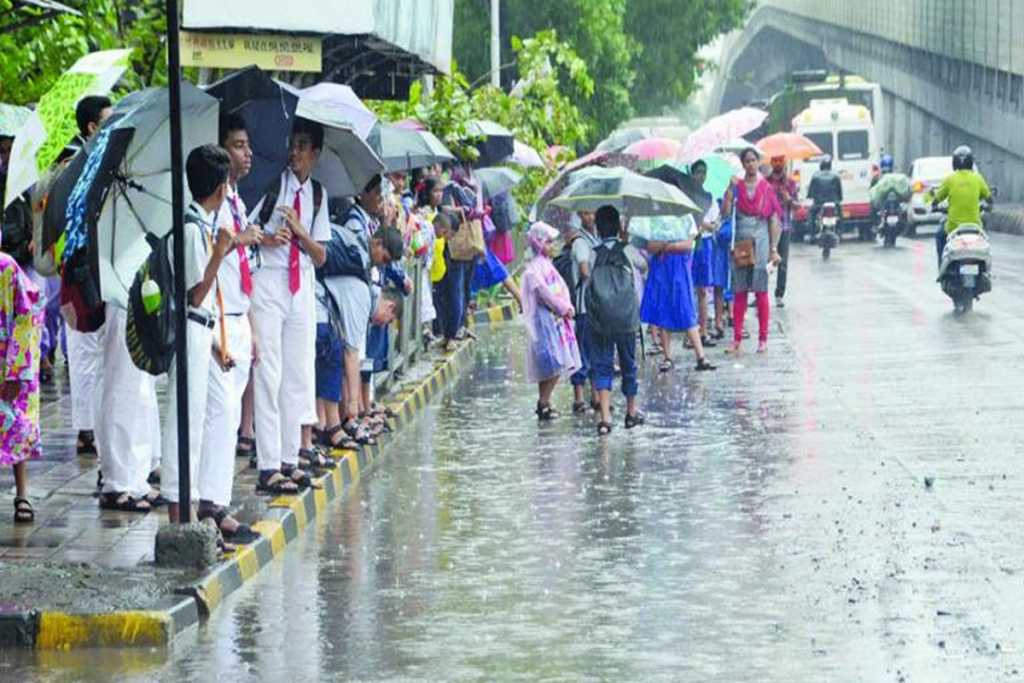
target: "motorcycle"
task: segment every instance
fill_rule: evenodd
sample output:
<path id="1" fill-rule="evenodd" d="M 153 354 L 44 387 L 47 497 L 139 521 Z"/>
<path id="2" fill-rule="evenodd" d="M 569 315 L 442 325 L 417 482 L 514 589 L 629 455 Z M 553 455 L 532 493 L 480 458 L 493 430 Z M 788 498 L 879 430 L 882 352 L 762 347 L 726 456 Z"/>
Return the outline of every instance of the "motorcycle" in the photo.
<path id="1" fill-rule="evenodd" d="M 895 246 L 897 237 L 904 233 L 907 215 L 907 206 L 895 192 L 888 192 L 880 213 L 880 224 L 878 230 L 882 235 L 884 247 L 891 248 Z"/>
<path id="2" fill-rule="evenodd" d="M 943 292 L 953 300 L 955 313 L 962 314 L 972 310 L 974 301 L 983 294 L 991 291 L 991 245 L 981 225 L 963 224 L 947 236 L 946 244 L 942 255 L 938 279 Z M 938 228 L 945 230 L 945 221 Z"/>
<path id="3" fill-rule="evenodd" d="M 833 202 L 827 202 L 822 204 L 817 214 L 816 223 L 818 245 L 822 248 L 822 260 L 828 260 L 832 249 L 839 245 L 839 210 L 837 204 Z"/>

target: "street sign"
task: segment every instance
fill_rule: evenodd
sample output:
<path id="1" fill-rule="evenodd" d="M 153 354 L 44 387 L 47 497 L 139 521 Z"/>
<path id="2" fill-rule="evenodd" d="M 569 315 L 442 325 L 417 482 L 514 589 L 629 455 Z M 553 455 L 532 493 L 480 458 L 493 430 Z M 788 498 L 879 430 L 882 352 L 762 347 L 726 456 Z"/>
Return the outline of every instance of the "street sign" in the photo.
<path id="1" fill-rule="evenodd" d="M 320 72 L 322 68 L 322 38 L 317 36 L 298 36 L 279 34 L 249 34 L 197 32 L 181 31 L 182 64 L 186 66 L 234 69 L 255 65 L 267 71 L 287 71 Z"/>

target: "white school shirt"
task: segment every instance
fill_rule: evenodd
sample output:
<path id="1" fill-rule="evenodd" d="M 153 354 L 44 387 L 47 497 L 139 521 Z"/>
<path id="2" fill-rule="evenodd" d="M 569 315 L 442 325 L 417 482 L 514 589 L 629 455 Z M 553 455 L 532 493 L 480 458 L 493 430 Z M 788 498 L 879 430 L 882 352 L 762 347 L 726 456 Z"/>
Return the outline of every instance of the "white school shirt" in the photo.
<path id="1" fill-rule="evenodd" d="M 311 225 L 314 209 L 313 185 L 311 179 L 307 179 L 305 183 L 299 183 L 298 179 L 290 169 L 286 169 L 281 176 L 281 189 L 275 207 L 283 206 L 292 207 L 297 189 L 301 188 L 300 201 L 301 212 L 300 221 L 306 228 L 313 240 L 319 242 L 326 242 L 331 239 L 327 193 L 324 189 L 321 207 L 316 217 L 315 224 Z M 280 269 L 288 270 L 289 246 L 269 248 L 260 248 L 261 268 Z M 304 250 L 300 250 L 300 264 L 303 269 L 313 269 L 314 265 L 310 257 Z M 249 217 L 249 222 L 258 222 L 265 198 L 254 208 Z M 280 223 L 271 218 L 268 225 L 262 226 L 265 232 L 272 233 L 272 226 Z"/>
<path id="2" fill-rule="evenodd" d="M 241 281 L 240 259 L 237 247 L 231 250 L 223 260 L 218 272 L 218 283 L 226 315 L 244 315 L 250 311 L 250 299 L 242 290 Z M 239 233 L 244 232 L 249 226 L 245 204 L 235 188 L 229 187 L 228 193 L 216 216 L 214 238 L 220 229 L 226 229 L 235 234 L 235 223 L 232 202 L 236 202 L 239 221 Z M 257 260 L 255 248 L 247 247 L 247 252 L 251 273 L 255 273 Z"/>
<path id="3" fill-rule="evenodd" d="M 185 248 L 185 281 L 186 291 L 190 290 L 202 282 L 211 255 L 207 238 L 212 238 L 212 228 L 215 214 L 207 211 L 196 202 L 192 202 L 190 208 L 202 221 L 201 225 L 187 219 L 184 224 Z M 189 310 L 196 311 L 206 317 L 215 315 L 216 311 L 213 286 L 198 307 L 188 305 Z M 170 245 L 173 251 L 173 236 Z"/>

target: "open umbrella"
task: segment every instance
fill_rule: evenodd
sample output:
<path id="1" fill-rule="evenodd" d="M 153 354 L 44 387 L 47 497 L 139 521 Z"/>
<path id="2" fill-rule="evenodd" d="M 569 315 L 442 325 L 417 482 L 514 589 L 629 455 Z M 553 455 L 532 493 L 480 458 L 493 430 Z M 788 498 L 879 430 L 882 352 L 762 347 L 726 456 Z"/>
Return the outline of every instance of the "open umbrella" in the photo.
<path id="1" fill-rule="evenodd" d="M 78 132 L 75 114 L 77 102 L 86 95 L 100 95 L 108 93 L 129 66 L 131 50 L 110 50 L 88 54 L 81 58 L 66 72 L 59 77 L 52 88 L 40 100 L 37 107 L 23 124 L 12 146 L 5 197 L 7 205 L 14 201 L 40 179 Z"/>
<path id="2" fill-rule="evenodd" d="M 524 168 L 544 168 L 545 164 L 540 155 L 534 148 L 518 140 L 514 140 L 514 152 L 512 156 L 506 160 L 506 163 L 511 163 Z"/>
<path id="3" fill-rule="evenodd" d="M 517 185 L 522 181 L 522 176 L 511 169 L 504 167 L 489 167 L 475 170 L 474 175 L 480 183 L 485 193 L 489 197 L 494 197 L 508 191 Z"/>
<path id="4" fill-rule="evenodd" d="M 287 165 L 289 137 L 296 115 L 298 96 L 295 90 L 283 86 L 257 67 L 252 66 L 234 73 L 208 87 L 206 92 L 220 100 L 221 113 L 236 113 L 242 116 L 246 123 L 253 155 L 252 170 L 239 181 L 239 192 L 246 205 L 254 206 Z"/>
<path id="5" fill-rule="evenodd" d="M 349 86 L 325 82 L 301 90 L 297 112 L 298 116 L 320 122 L 331 121 L 329 125 L 342 126 L 352 129 L 361 139 L 366 140 L 374 126 L 378 123 L 378 117 L 368 109 Z"/>
<path id="6" fill-rule="evenodd" d="M 723 198 L 734 178 L 743 174 L 742 166 L 735 154 L 716 153 L 706 155 L 701 159 L 707 164 L 707 175 L 704 185 L 705 191 L 709 192 L 716 201 Z"/>
<path id="7" fill-rule="evenodd" d="M 46 210 L 47 223 L 57 220 L 66 225 L 65 258 L 92 242 L 97 253 L 101 298 L 126 308 L 130 286 L 138 269 L 151 251 L 145 235 L 165 236 L 171 230 L 173 222 L 171 199 L 172 176 L 168 141 L 169 115 L 167 88 L 153 88 L 133 93 L 119 102 L 112 116 L 76 159 L 55 182 Z M 218 101 L 185 81 L 182 85 L 181 104 L 183 118 L 190 123 L 183 128 L 183 149 L 188 150 L 203 144 L 216 143 L 218 131 Z"/>
<path id="8" fill-rule="evenodd" d="M 594 151 L 599 152 L 620 152 L 631 144 L 644 139 L 648 137 L 649 133 L 643 129 L 635 128 L 629 128 L 616 130 L 606 138 L 597 144 Z"/>
<path id="9" fill-rule="evenodd" d="M 418 133 L 436 159 L 435 163 L 446 163 L 454 161 L 455 157 L 453 154 L 436 135 L 426 129 L 418 131 Z"/>
<path id="10" fill-rule="evenodd" d="M 427 129 L 425 125 L 416 119 L 407 118 L 394 123 L 396 127 L 409 130 L 426 131 Z"/>
<path id="11" fill-rule="evenodd" d="M 822 150 L 812 141 L 806 137 L 797 133 L 783 132 L 768 136 L 760 140 L 755 147 L 768 159 L 782 157 L 788 161 L 803 160 L 822 155 Z"/>
<path id="12" fill-rule="evenodd" d="M 743 107 L 712 118 L 686 138 L 679 160 L 687 164 L 694 161 L 728 143 L 760 127 L 768 115 L 767 111 L 750 107 Z"/>
<path id="13" fill-rule="evenodd" d="M 573 217 L 571 212 L 549 203 L 575 180 L 575 174 L 582 169 L 593 166 L 598 167 L 618 166 L 632 168 L 636 161 L 635 157 L 630 157 L 617 153 L 602 151 L 595 151 L 564 165 L 558 175 L 542 190 L 538 199 L 530 212 L 530 221 L 542 220 L 559 229 L 565 231 L 572 225 Z"/>
<path id="14" fill-rule="evenodd" d="M 27 107 L 5 104 L 0 104 L 0 137 L 15 137 L 32 113 Z"/>
<path id="15" fill-rule="evenodd" d="M 711 199 L 706 192 L 703 187 L 698 187 L 692 175 L 677 166 L 669 164 L 665 164 L 645 173 L 646 176 L 656 178 L 677 187 L 700 207 L 702 211 L 706 212 L 710 206 Z"/>
<path id="16" fill-rule="evenodd" d="M 569 185 L 561 195 L 553 200 L 552 204 L 571 211 L 594 211 L 609 204 L 628 216 L 679 216 L 689 213 L 697 214 L 701 212 L 699 207 L 677 188 L 654 178 L 649 178 L 623 168 L 608 168 L 601 171 L 589 172 L 583 177 Z"/>
<path id="17" fill-rule="evenodd" d="M 387 124 L 377 124 L 371 132 L 367 140 L 368 144 L 382 161 L 387 172 L 408 171 L 441 162 L 452 160 L 454 157 L 444 149 L 444 153 L 435 153 L 435 148 L 428 143 L 423 131 L 408 130 Z"/>
<path id="18" fill-rule="evenodd" d="M 666 242 L 674 242 L 694 239 L 697 235 L 697 224 L 691 214 L 686 216 L 671 216 L 631 217 L 629 223 L 629 236 L 645 242 L 655 241 Z"/>
<path id="19" fill-rule="evenodd" d="M 468 134 L 479 139 L 476 146 L 480 153 L 475 165 L 481 167 L 497 165 L 512 156 L 515 151 L 513 133 L 502 125 L 492 121 L 480 119 L 468 121 L 466 128 Z"/>
<path id="20" fill-rule="evenodd" d="M 678 141 L 667 138 L 658 137 L 645 139 L 632 143 L 621 152 L 625 155 L 635 156 L 638 160 L 638 166 L 642 168 L 651 168 L 675 160 L 679 155 L 682 145 Z"/>
<path id="21" fill-rule="evenodd" d="M 325 91 L 321 89 L 316 93 L 320 99 L 308 104 L 305 97 L 309 89 L 301 93 L 296 114 L 324 126 L 324 143 L 317 166 L 313 172 L 313 177 L 322 183 L 331 198 L 353 196 L 361 192 L 371 177 L 385 170 L 384 164 L 365 141 L 351 125 L 350 110 L 339 101 L 333 104 L 323 98 Z"/>

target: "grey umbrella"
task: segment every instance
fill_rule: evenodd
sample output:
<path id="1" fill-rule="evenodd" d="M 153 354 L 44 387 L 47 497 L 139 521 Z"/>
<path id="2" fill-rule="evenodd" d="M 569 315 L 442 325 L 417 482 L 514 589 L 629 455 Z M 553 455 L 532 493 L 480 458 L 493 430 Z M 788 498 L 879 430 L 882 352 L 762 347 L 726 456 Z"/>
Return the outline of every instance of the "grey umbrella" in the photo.
<path id="1" fill-rule="evenodd" d="M 367 139 L 368 144 L 380 158 L 387 172 L 406 171 L 450 160 L 454 158 L 440 142 L 434 137 L 441 149 L 436 149 L 420 131 L 414 131 L 386 124 L 378 124 L 371 131 Z"/>
<path id="2" fill-rule="evenodd" d="M 517 172 L 505 167 L 491 167 L 474 170 L 474 175 L 479 181 L 486 195 L 490 197 L 494 197 L 508 191 L 517 185 L 522 181 L 522 176 Z"/>

